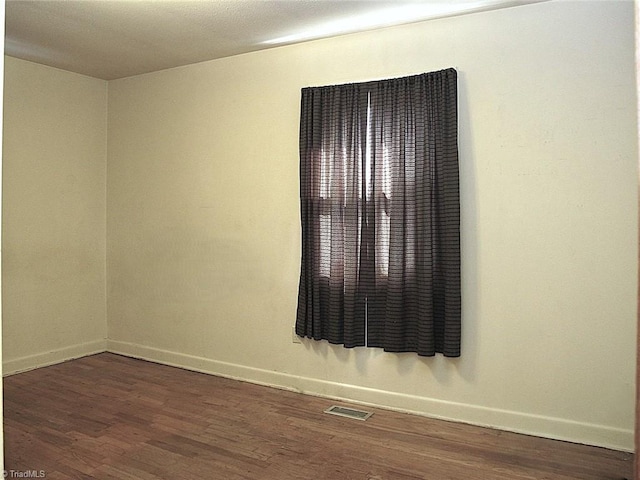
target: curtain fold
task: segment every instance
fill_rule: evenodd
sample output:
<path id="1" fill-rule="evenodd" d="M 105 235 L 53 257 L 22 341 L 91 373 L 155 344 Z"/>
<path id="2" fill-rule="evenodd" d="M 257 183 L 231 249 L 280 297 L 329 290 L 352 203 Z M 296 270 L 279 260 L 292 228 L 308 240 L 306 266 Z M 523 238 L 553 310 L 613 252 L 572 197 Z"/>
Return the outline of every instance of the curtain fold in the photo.
<path id="1" fill-rule="evenodd" d="M 368 345 L 394 352 L 415 352 L 429 357 L 438 353 L 453 357 L 460 355 L 461 319 L 459 196 L 457 130 L 457 75 L 454 68 L 415 76 L 366 83 L 302 89 L 300 136 L 300 176 L 301 180 L 302 260 L 296 327 L 296 334 L 349 347 Z"/>

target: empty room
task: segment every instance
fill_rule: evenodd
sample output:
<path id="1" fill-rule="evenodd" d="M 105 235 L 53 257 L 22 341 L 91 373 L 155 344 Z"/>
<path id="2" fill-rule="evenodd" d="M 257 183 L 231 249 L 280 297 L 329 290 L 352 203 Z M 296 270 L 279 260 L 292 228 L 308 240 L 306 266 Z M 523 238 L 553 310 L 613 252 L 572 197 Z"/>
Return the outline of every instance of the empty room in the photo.
<path id="1" fill-rule="evenodd" d="M 61 479 L 510 479 L 632 479 L 635 443 L 638 232 L 638 140 L 633 0 L 465 1 L 6 1 L 5 6 L 2 184 L 2 356 L 5 477 Z"/>

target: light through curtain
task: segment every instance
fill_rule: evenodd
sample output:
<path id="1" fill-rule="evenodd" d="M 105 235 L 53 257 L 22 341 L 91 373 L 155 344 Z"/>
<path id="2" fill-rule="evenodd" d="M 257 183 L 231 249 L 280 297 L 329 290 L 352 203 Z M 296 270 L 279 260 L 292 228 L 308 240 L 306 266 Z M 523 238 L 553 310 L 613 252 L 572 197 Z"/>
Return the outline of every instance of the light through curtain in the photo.
<path id="1" fill-rule="evenodd" d="M 458 155 L 457 142 L 457 74 L 453 68 L 441 71 L 390 80 L 302 89 L 300 137 L 301 214 L 303 241 L 296 331 L 299 335 L 351 347 L 372 346 L 395 352 L 413 352 L 430 357 L 438 352 L 454 357 L 460 355 L 461 312 Z"/>

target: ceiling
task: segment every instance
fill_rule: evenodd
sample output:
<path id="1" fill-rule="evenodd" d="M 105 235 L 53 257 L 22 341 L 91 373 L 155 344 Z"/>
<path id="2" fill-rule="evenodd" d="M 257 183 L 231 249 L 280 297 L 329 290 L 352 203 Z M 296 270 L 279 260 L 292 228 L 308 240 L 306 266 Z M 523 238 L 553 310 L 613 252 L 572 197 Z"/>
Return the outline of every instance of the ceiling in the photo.
<path id="1" fill-rule="evenodd" d="M 11 56 L 102 79 L 110 80 L 230 56 L 287 44 L 394 25 L 538 2 L 542 0 L 264 0 L 6 0 L 5 53 Z"/>

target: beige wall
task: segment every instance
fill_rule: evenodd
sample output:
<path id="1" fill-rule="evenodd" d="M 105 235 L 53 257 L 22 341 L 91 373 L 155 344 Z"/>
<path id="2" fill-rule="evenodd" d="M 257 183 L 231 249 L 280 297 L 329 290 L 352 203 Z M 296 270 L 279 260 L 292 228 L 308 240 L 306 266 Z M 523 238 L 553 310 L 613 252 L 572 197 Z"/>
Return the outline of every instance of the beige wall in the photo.
<path id="1" fill-rule="evenodd" d="M 108 83 L 108 147 L 105 151 L 106 82 L 6 58 L 4 174 L 4 365 L 10 371 L 102 348 L 107 329 L 109 350 L 261 383 L 536 434 L 632 450 L 636 294 L 637 165 L 632 2 L 551 2 L 423 23 L 258 52 Z M 401 76 L 452 66 L 459 72 L 463 279 L 463 356 L 456 360 L 387 354 L 375 349 L 348 350 L 321 342 L 292 343 L 300 254 L 297 143 L 301 87 Z M 107 318 L 105 322 L 105 237 L 107 241 Z M 105 229 L 105 157 L 108 152 L 106 234 Z"/>
<path id="2" fill-rule="evenodd" d="M 0 380 L 0 470 L 4 471 L 4 444 L 3 421 L 3 386 Z M 0 60 L 0 90 L 3 91 L 4 79 L 4 55 Z M 4 26 L 5 12 L 5 3 L 3 2 L 0 6 L 0 25 Z M 1 302 L 0 305 L 0 336 L 2 332 L 2 315 Z M 0 94 L 0 111 L 3 111 L 4 100 Z M 2 186 L 0 181 L 0 211 L 2 206 Z M 2 155 L 0 152 L 0 180 L 2 176 L 1 172 L 2 168 Z M 0 45 L 4 49 L 4 33 L 0 39 Z M 3 371 L 3 366 L 1 361 L 0 363 L 0 378 L 2 377 Z M 2 358 L 2 342 L 0 342 L 0 358 Z M 0 127 L 0 142 L 2 139 L 2 130 Z M 2 233 L 0 228 L 0 243 L 1 245 Z M 4 32 L 4 28 L 0 26 L 0 30 Z M 0 293 L 1 291 L 1 275 L 0 277 Z M 1 257 L 0 259 L 0 273 L 1 271 Z M 0 119 L 0 124 L 3 122 Z"/>
<path id="3" fill-rule="evenodd" d="M 107 82 L 7 57 L 5 79 L 3 165 L 3 273 L 3 357 L 6 373 L 52 362 L 104 348 L 106 335 L 105 291 L 106 193 L 106 126 Z"/>
<path id="4" fill-rule="evenodd" d="M 633 35 L 633 2 L 551 2 L 411 25 L 264 51 L 111 82 L 109 88 L 108 237 L 108 308 L 110 349 L 208 371 L 320 394 L 354 399 L 432 415 L 627 449 L 632 449 L 635 331 L 636 152 Z M 297 141 L 300 87 L 408 75 L 452 66 L 459 70 L 464 351 L 460 360 L 388 354 L 372 349 L 347 350 L 321 343 L 292 344 L 300 253 Z"/>

